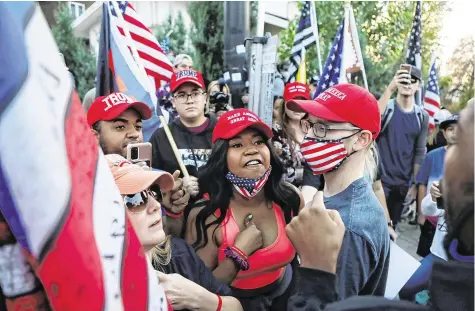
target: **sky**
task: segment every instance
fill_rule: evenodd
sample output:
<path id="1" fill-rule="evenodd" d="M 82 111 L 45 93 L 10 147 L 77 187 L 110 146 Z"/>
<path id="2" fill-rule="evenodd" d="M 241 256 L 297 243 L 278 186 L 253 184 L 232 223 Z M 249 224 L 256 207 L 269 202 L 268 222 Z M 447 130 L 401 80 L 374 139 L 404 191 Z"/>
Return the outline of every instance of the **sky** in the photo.
<path id="1" fill-rule="evenodd" d="M 475 0 L 454 0 L 451 5 L 452 11 L 447 13 L 447 14 L 443 21 L 443 27 L 441 33 L 441 42 L 442 52 L 440 56 L 441 64 L 441 71 L 442 75 L 448 71 L 447 62 L 461 39 L 469 35 L 475 36 L 475 28 L 474 24 L 475 14 Z"/>

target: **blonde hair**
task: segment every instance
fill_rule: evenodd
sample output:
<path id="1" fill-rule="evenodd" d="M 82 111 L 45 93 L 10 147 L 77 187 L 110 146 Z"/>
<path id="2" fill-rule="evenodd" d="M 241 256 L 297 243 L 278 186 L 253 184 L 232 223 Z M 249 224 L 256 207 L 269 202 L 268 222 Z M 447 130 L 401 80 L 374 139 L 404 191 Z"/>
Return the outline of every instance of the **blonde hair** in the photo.
<path id="1" fill-rule="evenodd" d="M 171 238 L 168 234 L 165 239 L 164 241 L 157 245 L 151 250 L 152 258 L 152 263 L 155 263 L 154 267 L 163 272 L 167 272 L 162 268 L 170 264 L 171 260 L 172 251 L 171 248 Z"/>
<path id="2" fill-rule="evenodd" d="M 215 81 L 211 81 L 208 86 L 207 91 L 208 96 L 207 97 L 207 101 L 205 107 L 205 113 L 209 113 L 210 107 L 210 92 L 213 87 L 218 86 L 219 88 L 219 81 L 217 80 L 213 80 Z M 226 94 L 230 95 L 231 94 L 229 86 L 226 83 L 223 88 L 223 90 Z M 230 104 L 230 102 L 227 103 Z"/>
<path id="3" fill-rule="evenodd" d="M 375 144 L 374 139 L 369 145 L 366 150 L 367 151 L 365 157 L 365 175 L 371 182 L 372 183 L 376 181 L 377 174 L 379 161 L 379 156 L 378 151 L 376 147 L 376 142 Z"/>

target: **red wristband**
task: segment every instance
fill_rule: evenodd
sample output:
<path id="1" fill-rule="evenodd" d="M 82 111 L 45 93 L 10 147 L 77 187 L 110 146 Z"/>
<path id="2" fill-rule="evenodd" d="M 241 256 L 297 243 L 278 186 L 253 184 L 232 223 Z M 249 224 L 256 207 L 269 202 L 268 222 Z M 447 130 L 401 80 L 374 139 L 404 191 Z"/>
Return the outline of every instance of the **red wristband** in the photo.
<path id="1" fill-rule="evenodd" d="M 166 215 L 171 218 L 177 219 L 181 218 L 184 214 L 184 212 L 182 212 L 178 214 L 173 213 L 169 211 L 165 208 L 164 207 L 165 213 Z"/>
<path id="2" fill-rule="evenodd" d="M 230 248 L 240 255 L 243 258 L 247 261 L 248 260 L 248 256 L 241 250 L 238 248 L 234 246 L 230 246 Z"/>
<path id="3" fill-rule="evenodd" d="M 222 300 L 221 296 L 217 295 L 218 299 L 218 305 L 216 311 L 220 311 L 222 307 Z"/>

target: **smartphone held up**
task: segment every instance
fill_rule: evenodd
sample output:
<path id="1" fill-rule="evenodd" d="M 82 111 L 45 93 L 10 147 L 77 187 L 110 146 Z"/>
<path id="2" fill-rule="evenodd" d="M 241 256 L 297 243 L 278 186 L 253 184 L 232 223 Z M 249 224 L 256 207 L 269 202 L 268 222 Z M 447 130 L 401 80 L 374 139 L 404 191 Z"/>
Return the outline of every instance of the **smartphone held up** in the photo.
<path id="1" fill-rule="evenodd" d="M 145 143 L 141 143 L 131 144 L 127 145 L 127 160 L 128 160 L 132 163 L 137 163 L 144 162 L 147 166 L 151 168 L 152 152 L 152 147 L 151 143 L 147 142 Z"/>

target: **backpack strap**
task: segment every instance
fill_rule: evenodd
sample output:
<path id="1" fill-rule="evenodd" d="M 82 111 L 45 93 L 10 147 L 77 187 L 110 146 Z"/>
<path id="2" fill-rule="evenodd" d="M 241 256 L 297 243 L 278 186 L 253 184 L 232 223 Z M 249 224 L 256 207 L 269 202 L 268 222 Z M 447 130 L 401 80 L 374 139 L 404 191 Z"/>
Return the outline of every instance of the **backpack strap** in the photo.
<path id="1" fill-rule="evenodd" d="M 416 104 L 415 105 L 415 112 L 417 117 L 419 129 L 419 131 L 422 127 L 423 122 L 424 124 L 424 120 L 425 116 L 424 111 L 422 107 Z"/>
<path id="2" fill-rule="evenodd" d="M 386 129 L 394 113 L 395 105 L 394 99 L 391 99 L 386 106 L 385 112 L 384 113 L 382 117 L 381 124 L 381 133 Z"/>

